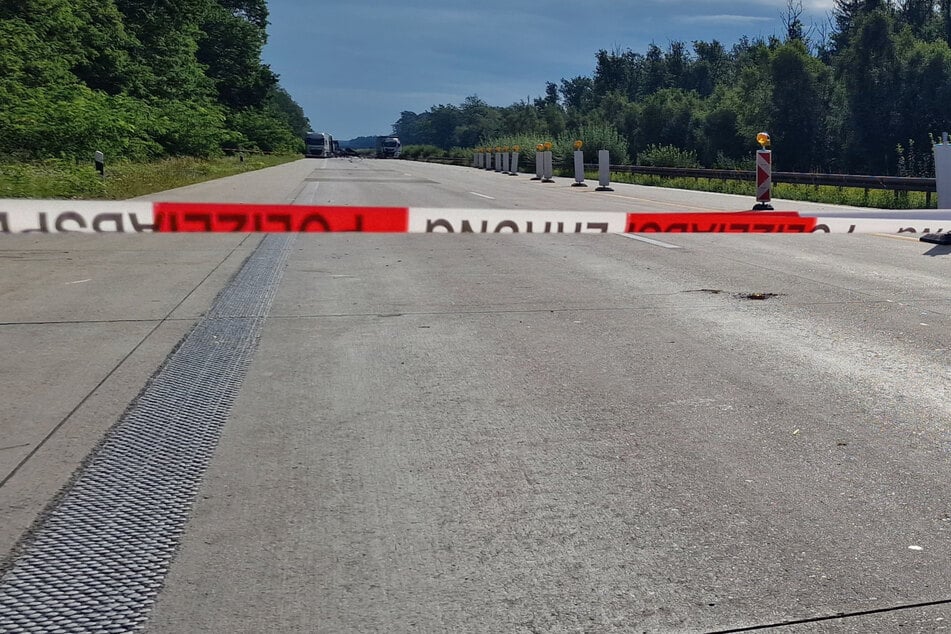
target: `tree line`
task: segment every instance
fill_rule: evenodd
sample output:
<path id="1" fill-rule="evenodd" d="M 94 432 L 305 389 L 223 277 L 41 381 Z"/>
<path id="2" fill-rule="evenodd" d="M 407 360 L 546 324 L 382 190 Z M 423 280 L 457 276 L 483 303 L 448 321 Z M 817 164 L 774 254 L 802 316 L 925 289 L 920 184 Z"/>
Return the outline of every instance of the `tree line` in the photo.
<path id="1" fill-rule="evenodd" d="M 776 170 L 913 175 L 933 175 L 931 140 L 950 127 L 948 104 L 951 91 L 951 0 L 837 0 L 826 25 L 804 25 L 801 0 L 787 0 L 781 36 L 740 40 L 729 49 L 718 41 L 672 42 L 665 49 L 653 44 L 643 53 L 620 49 L 597 51 L 593 74 L 547 83 L 544 96 L 502 107 L 491 106 L 474 95 L 458 105 L 435 105 L 423 113 L 404 111 L 392 127 L 405 144 L 429 144 L 446 149 L 491 144 L 494 139 L 521 135 L 556 138 L 584 129 L 621 138 L 621 151 L 646 162 L 664 161 L 727 168 L 749 165 L 758 131 L 771 133 Z"/>
<path id="2" fill-rule="evenodd" d="M 266 0 L 2 0 L 0 12 L 0 159 L 89 158 L 94 150 L 102 150 L 107 156 L 143 160 L 172 155 L 205 156 L 220 154 L 224 148 L 255 148 L 265 151 L 297 150 L 310 126 L 301 108 L 279 84 L 276 74 L 260 60 L 265 41 L 268 13 Z"/>

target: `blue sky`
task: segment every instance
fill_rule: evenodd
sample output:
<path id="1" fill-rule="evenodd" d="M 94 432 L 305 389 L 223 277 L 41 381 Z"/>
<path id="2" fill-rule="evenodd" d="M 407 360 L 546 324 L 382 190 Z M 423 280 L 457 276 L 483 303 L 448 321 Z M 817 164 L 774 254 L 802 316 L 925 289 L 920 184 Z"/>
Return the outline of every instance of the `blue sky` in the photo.
<path id="1" fill-rule="evenodd" d="M 302 107 L 315 130 L 325 131 L 343 140 L 365 135 L 387 134 L 404 109 L 421 113 L 435 104 L 458 104 L 474 93 L 492 105 L 505 106 L 544 94 L 545 82 L 592 74 L 597 50 L 618 48 L 644 52 L 651 41 L 664 48 L 672 41 L 718 40 L 728 47 L 742 37 L 780 35 L 786 0 L 479 0 L 470 2 L 446 0 L 269 0 L 270 24 L 264 59 L 281 78 L 281 83 Z M 826 24 L 834 0 L 802 0 L 805 24 Z"/>

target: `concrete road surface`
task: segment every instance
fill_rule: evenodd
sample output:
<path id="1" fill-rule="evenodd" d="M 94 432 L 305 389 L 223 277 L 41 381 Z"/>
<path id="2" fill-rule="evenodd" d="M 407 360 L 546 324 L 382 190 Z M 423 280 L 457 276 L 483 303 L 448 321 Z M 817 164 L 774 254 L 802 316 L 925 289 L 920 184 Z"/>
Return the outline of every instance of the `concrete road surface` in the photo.
<path id="1" fill-rule="evenodd" d="M 779 630 L 797 632 L 943 632 L 951 621 L 951 332 L 950 248 L 876 235 L 652 235 L 653 243 L 628 235 L 312 235 L 288 236 L 260 330 L 248 337 L 251 357 L 182 531 L 144 628 L 149 632 L 692 632 Z M 260 234 L 180 236 L 13 236 L 0 239 L 0 347 L 5 406 L 0 412 L 0 535 L 9 571 L 31 551 L 67 482 L 110 430 L 191 328 L 214 321 L 214 299 L 262 242 Z M 631 211 L 747 209 L 751 198 L 619 185 L 608 195 L 468 169 L 404 161 L 310 160 L 158 195 L 152 199 Z M 810 211 L 827 207 L 780 202 L 776 208 Z M 188 362 L 204 364 L 200 346 Z"/>

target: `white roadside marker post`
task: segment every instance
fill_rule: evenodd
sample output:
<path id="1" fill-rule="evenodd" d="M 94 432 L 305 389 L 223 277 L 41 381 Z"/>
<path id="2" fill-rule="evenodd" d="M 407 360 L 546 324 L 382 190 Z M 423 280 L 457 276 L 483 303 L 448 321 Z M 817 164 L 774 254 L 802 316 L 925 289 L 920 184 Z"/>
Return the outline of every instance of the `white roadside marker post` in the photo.
<path id="1" fill-rule="evenodd" d="M 948 133 L 944 132 L 940 143 L 935 144 L 933 148 L 935 169 L 938 209 L 951 207 L 951 146 Z M 924 242 L 942 245 L 951 245 L 951 230 L 940 233 L 927 233 L 919 239 Z"/>
<path id="2" fill-rule="evenodd" d="M 553 176 L 553 164 L 552 143 L 547 141 L 544 145 L 543 175 L 542 182 L 545 183 L 554 183 Z"/>
<path id="3" fill-rule="evenodd" d="M 574 142 L 574 146 L 575 150 L 573 154 L 574 163 L 575 183 L 572 184 L 572 187 L 587 187 L 585 181 L 583 152 L 580 150 L 583 146 L 583 141 L 579 139 Z"/>
<path id="4" fill-rule="evenodd" d="M 599 177 L 599 187 L 594 191 L 615 191 L 610 186 L 610 164 L 609 151 L 604 149 L 603 149 L 598 151 Z"/>

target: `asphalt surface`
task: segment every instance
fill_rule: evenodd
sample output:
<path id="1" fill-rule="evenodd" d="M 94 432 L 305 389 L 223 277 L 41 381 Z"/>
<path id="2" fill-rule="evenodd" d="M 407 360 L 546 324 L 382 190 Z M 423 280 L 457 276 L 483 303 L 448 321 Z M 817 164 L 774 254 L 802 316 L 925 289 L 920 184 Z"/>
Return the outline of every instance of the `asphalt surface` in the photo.
<path id="1" fill-rule="evenodd" d="M 951 464 L 951 294 L 948 271 L 951 248 L 878 235 L 653 235 L 660 245 L 621 235 L 337 235 L 298 235 L 252 360 L 146 630 L 150 632 L 570 632 L 715 632 L 753 628 L 795 632 L 944 631 L 951 620 Z M 0 374 L 7 404 L 0 412 L 0 538 L 10 564 L 27 531 L 260 241 L 260 235 L 207 236 L 9 236 L 0 241 Z M 605 194 L 461 168 L 394 161 L 314 160 L 156 195 L 151 199 L 627 211 L 746 210 L 752 199 L 620 185 Z M 776 208 L 810 211 L 833 208 L 787 202 Z"/>

